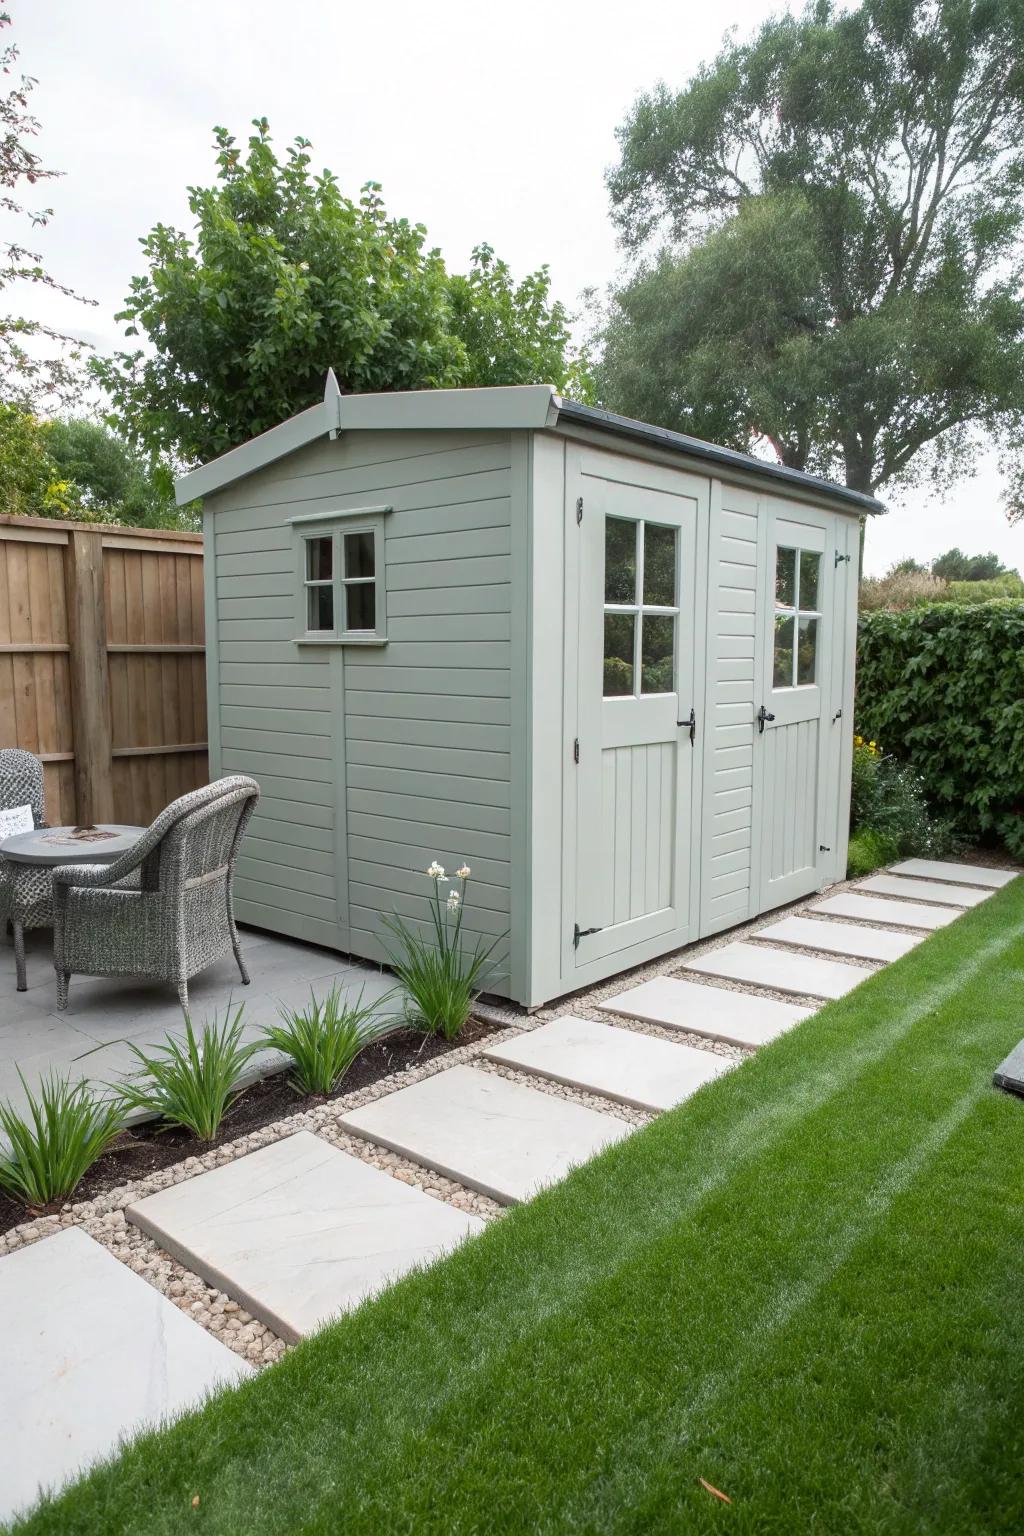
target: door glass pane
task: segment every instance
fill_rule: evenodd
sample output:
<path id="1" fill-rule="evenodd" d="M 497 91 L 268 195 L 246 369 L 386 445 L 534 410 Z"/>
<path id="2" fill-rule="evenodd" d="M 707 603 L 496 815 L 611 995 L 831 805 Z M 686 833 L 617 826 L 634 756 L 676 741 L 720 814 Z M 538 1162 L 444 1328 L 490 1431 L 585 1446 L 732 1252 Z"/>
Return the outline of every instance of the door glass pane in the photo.
<path id="1" fill-rule="evenodd" d="M 656 606 L 676 606 L 676 529 L 646 524 L 644 531 L 644 580 L 643 603 Z"/>
<path id="2" fill-rule="evenodd" d="M 634 647 L 635 619 L 634 615 L 610 614 L 606 613 L 604 617 L 604 697 L 631 695 L 634 689 Z"/>
<path id="3" fill-rule="evenodd" d="M 306 542 L 307 570 L 307 580 L 330 580 L 332 576 L 332 558 L 333 540 L 329 537 L 310 538 Z"/>
<path id="4" fill-rule="evenodd" d="M 818 598 L 820 563 L 822 557 L 816 552 L 802 551 L 800 557 L 800 572 L 799 605 L 801 610 L 817 610 L 819 606 Z"/>
<path id="5" fill-rule="evenodd" d="M 674 642 L 675 620 L 673 616 L 645 614 L 642 629 L 641 694 L 669 693 L 674 691 Z"/>
<path id="6" fill-rule="evenodd" d="M 329 585 L 307 587 L 308 600 L 307 617 L 307 626 L 309 631 L 332 631 L 334 627 L 333 604 L 333 587 Z"/>
<path id="7" fill-rule="evenodd" d="M 361 577 L 371 577 L 375 575 L 374 558 L 374 536 L 371 530 L 344 535 L 344 574 L 346 578 Z"/>
<path id="8" fill-rule="evenodd" d="M 792 687 L 793 679 L 793 655 L 794 621 L 793 616 L 776 615 L 775 622 L 773 668 L 773 688 Z"/>
<path id="9" fill-rule="evenodd" d="M 775 583 L 775 607 L 795 607 L 796 549 L 781 547 L 777 549 Z"/>
<path id="10" fill-rule="evenodd" d="M 636 547 L 637 523 L 609 516 L 605 523 L 605 603 L 630 604 L 636 603 Z"/>
<path id="11" fill-rule="evenodd" d="M 346 629 L 351 630 L 373 630 L 375 626 L 375 584 L 371 582 L 349 585 L 345 587 L 347 614 Z"/>
<path id="12" fill-rule="evenodd" d="M 816 682 L 816 662 L 819 619 L 801 616 L 799 620 L 797 651 L 797 684 L 812 684 Z"/>

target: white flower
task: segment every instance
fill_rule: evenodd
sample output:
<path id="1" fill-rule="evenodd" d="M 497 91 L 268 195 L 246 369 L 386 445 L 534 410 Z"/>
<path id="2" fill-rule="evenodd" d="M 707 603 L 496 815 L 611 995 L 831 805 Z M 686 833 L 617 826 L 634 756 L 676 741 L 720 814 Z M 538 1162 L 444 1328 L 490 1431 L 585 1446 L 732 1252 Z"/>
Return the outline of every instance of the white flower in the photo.
<path id="1" fill-rule="evenodd" d="M 471 871 L 470 867 L 466 864 L 463 864 L 456 872 L 458 878 L 465 880 L 469 878 Z"/>
<path id="2" fill-rule="evenodd" d="M 445 872 L 443 867 L 435 859 L 425 873 L 428 877 L 437 881 L 443 881 L 445 878 Z"/>
<path id="3" fill-rule="evenodd" d="M 448 894 L 446 906 L 449 911 L 455 911 L 459 907 L 460 901 L 460 896 L 458 891 L 454 890 Z"/>

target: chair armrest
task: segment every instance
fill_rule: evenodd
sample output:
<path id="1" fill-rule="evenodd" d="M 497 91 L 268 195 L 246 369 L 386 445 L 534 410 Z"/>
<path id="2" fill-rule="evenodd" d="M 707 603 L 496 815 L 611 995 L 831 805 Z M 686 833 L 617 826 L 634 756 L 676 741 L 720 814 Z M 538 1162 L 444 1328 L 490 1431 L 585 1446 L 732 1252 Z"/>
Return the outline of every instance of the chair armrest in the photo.
<path id="1" fill-rule="evenodd" d="M 121 859 L 109 864 L 78 864 L 52 867 L 51 874 L 54 883 L 68 886 L 91 887 L 103 887 L 115 882 L 124 876 L 116 872 Z"/>

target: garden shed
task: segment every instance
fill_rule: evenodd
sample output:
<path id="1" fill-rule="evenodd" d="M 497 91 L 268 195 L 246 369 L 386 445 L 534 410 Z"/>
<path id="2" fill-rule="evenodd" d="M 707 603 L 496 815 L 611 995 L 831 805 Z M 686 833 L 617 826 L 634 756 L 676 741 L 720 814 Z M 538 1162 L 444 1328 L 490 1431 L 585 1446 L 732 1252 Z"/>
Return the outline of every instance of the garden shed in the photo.
<path id="1" fill-rule="evenodd" d="M 872 498 L 769 462 L 563 400 L 548 386 L 342 396 L 330 375 L 323 401 L 178 481 L 178 502 L 204 498 L 210 773 L 251 772 L 263 791 L 238 867 L 237 912 L 244 922 L 378 960 L 385 915 L 426 918 L 427 865 L 472 865 L 466 930 L 500 938 L 491 990 L 535 1006 L 842 879 L 846 860 L 860 518 L 882 509 Z"/>

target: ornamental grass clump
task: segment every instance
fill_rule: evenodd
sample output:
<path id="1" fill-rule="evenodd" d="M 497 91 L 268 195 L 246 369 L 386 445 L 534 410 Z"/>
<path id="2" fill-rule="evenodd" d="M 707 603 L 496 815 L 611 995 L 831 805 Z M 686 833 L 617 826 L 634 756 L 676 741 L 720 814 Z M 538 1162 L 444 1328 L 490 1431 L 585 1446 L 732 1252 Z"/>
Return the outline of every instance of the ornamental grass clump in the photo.
<path id="1" fill-rule="evenodd" d="M 393 941 L 384 943 L 389 960 L 406 994 L 405 1021 L 427 1034 L 438 1034 L 449 1040 L 456 1037 L 469 1019 L 472 1008 L 490 968 L 490 958 L 501 937 L 486 941 L 479 936 L 472 948 L 468 948 L 462 934 L 470 867 L 465 864 L 455 873 L 461 887 L 453 887 L 443 899 L 441 887 L 449 882 L 443 867 L 435 860 L 425 873 L 432 884 L 428 902 L 433 932 L 425 934 L 413 929 L 396 913 L 384 919 Z"/>
<path id="2" fill-rule="evenodd" d="M 141 1067 L 137 1075 L 116 1086 L 125 1108 L 149 1113 L 163 1121 L 163 1128 L 184 1126 L 203 1142 L 213 1141 L 226 1114 L 241 1090 L 235 1087 L 242 1072 L 257 1046 L 243 1043 L 242 1005 L 232 1014 L 226 1009 L 223 1022 L 218 1025 L 217 1016 L 203 1024 L 201 1035 L 197 1038 L 189 1015 L 185 1015 L 186 1036 L 183 1042 L 168 1035 L 164 1045 L 153 1048 L 152 1055 L 134 1045 L 130 1046 Z"/>
<path id="3" fill-rule="evenodd" d="M 9 1102 L 0 1104 L 0 1127 L 10 1147 L 0 1150 L 0 1189 L 35 1212 L 67 1200 L 86 1173 L 121 1132 L 125 1120 L 119 1101 L 97 1099 L 83 1080 L 73 1086 L 69 1077 L 61 1078 L 52 1073 L 42 1080 L 38 1100 L 18 1070 L 28 1103 L 27 1115 L 18 1113 Z"/>
<path id="4" fill-rule="evenodd" d="M 377 1017 L 380 1004 L 364 1006 L 362 990 L 354 1003 L 345 1002 L 336 983 L 323 1000 L 319 1002 L 311 990 L 311 1004 L 303 1011 L 281 1008 L 282 1023 L 267 1028 L 260 1044 L 280 1051 L 291 1057 L 293 1082 L 302 1093 L 309 1095 L 329 1095 L 335 1090 L 362 1049 L 395 1027 L 395 1021 Z"/>

